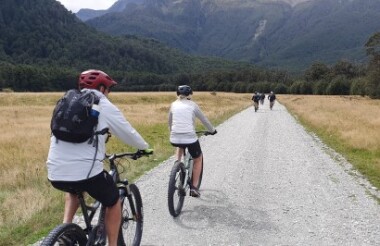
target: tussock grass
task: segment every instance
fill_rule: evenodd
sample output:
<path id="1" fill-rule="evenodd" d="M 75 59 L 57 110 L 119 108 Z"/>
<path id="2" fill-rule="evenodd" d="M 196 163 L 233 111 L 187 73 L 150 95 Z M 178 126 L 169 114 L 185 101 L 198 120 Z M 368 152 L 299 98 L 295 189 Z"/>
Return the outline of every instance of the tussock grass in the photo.
<path id="1" fill-rule="evenodd" d="M 48 181 L 45 164 L 49 147 L 50 135 L 50 117 L 56 102 L 64 93 L 0 93 L 0 123 L 2 130 L 0 141 L 0 245 L 25 245 L 35 242 L 61 221 L 63 212 L 63 193 L 53 189 Z M 132 125 L 137 129 L 154 149 L 156 153 L 151 157 L 123 163 L 125 174 L 132 181 L 160 163 L 174 153 L 174 149 L 169 143 L 169 136 L 167 120 L 170 103 L 176 99 L 175 93 L 171 92 L 162 93 L 151 92 L 147 93 L 110 93 L 110 100 L 118 106 Z M 251 104 L 249 94 L 218 93 L 214 95 L 204 92 L 195 92 L 193 98 L 200 106 L 202 110 L 216 126 L 220 123 Z M 119 152 L 131 149 L 119 141 L 116 137 L 112 137 L 107 147 L 110 152 Z"/>
<path id="2" fill-rule="evenodd" d="M 380 100 L 372 100 L 364 97 L 352 96 L 317 96 L 283 95 L 279 95 L 278 99 L 283 104 L 305 125 L 319 136 L 323 141 L 342 154 L 363 174 L 369 179 L 373 185 L 380 189 Z"/>

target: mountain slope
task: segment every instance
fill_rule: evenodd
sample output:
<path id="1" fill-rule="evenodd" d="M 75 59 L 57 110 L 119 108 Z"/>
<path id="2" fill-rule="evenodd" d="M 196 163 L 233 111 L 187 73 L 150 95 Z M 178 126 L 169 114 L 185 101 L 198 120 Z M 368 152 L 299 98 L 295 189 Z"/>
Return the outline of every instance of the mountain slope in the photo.
<path id="1" fill-rule="evenodd" d="M 117 71 L 141 71 L 162 74 L 196 71 L 203 71 L 207 69 L 213 69 L 239 66 L 239 64 L 219 59 L 193 57 L 171 48 L 151 39 L 143 39 L 131 36 L 117 37 L 112 37 L 99 32 L 80 21 L 76 16 L 68 11 L 58 2 L 54 0 L 41 0 L 37 1 L 27 0 L 2 0 L 0 4 L 0 30 L 2 34 L 0 38 L 0 57 L 1 61 L 17 64 L 44 65 L 74 68 L 80 70 L 95 67 Z"/>
<path id="2" fill-rule="evenodd" d="M 86 23 L 104 32 L 114 35 L 122 35 L 129 34 L 154 38 L 172 46 L 193 54 L 209 55 L 252 62 L 270 67 L 292 67 L 305 68 L 318 59 L 329 64 L 344 58 L 360 62 L 365 56 L 363 45 L 372 33 L 380 29 L 380 1 L 376 0 L 282 0 L 182 0 L 178 1 L 170 0 L 140 0 L 144 2 L 127 4 L 123 11 L 115 13 L 108 13 L 97 18 L 90 19 Z"/>
<path id="3" fill-rule="evenodd" d="M 319 0 L 321 1 L 310 2 L 297 6 L 293 9 L 291 17 L 285 22 L 281 29 L 269 37 L 270 43 L 268 49 L 273 51 L 273 54 L 265 58 L 263 62 L 276 60 L 280 59 L 282 64 L 291 63 L 295 63 L 294 59 L 297 58 L 297 65 L 304 63 L 310 64 L 310 62 L 318 60 L 331 64 L 340 59 L 344 59 L 359 62 L 366 58 L 364 45 L 370 36 L 380 28 L 380 23 L 378 20 L 380 17 L 380 1 L 370 0 L 353 0 L 343 1 Z"/>
<path id="4" fill-rule="evenodd" d="M 139 3 L 142 1 L 140 0 L 119 0 L 108 9 L 106 10 L 100 10 L 84 9 L 80 9 L 75 15 L 83 21 L 84 21 L 101 16 L 108 13 L 120 12 L 120 11 L 124 10 L 129 3 Z"/>

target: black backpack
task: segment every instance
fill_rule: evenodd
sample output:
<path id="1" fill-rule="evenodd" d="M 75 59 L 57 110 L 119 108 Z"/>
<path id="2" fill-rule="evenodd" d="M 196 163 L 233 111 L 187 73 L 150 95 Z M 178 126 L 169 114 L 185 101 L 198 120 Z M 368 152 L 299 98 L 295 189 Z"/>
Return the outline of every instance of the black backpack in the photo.
<path id="1" fill-rule="evenodd" d="M 99 101 L 99 97 L 92 92 L 87 90 L 83 92 L 77 89 L 71 89 L 65 93 L 63 97 L 58 101 L 53 112 L 51 123 L 51 129 L 52 133 L 57 139 L 69 142 L 78 143 L 84 142 L 90 139 L 92 140 L 93 135 L 98 122 L 98 117 L 99 111 L 94 111 L 93 104 L 98 105 Z"/>

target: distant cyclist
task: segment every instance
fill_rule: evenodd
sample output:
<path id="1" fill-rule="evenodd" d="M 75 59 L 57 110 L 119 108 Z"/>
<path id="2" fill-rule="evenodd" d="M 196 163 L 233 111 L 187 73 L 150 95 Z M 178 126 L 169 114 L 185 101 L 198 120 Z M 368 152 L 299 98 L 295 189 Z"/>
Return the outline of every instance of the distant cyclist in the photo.
<path id="1" fill-rule="evenodd" d="M 176 154 L 177 161 L 181 161 L 181 159 L 184 154 L 183 149 L 187 148 L 194 161 L 192 181 L 190 192 L 190 195 L 194 197 L 199 197 L 200 193 L 196 186 L 197 186 L 202 168 L 202 152 L 195 129 L 195 119 L 198 118 L 213 136 L 217 131 L 204 115 L 197 104 L 190 99 L 193 93 L 191 87 L 187 85 L 182 85 L 177 88 L 177 100 L 172 103 L 170 108 L 169 115 L 170 142 L 173 146 L 177 147 Z"/>
<path id="2" fill-rule="evenodd" d="M 261 98 L 260 94 L 258 94 L 260 93 L 256 91 L 252 97 L 251 101 L 252 99 L 254 103 L 255 112 L 258 110 L 259 106 L 259 102 Z"/>
<path id="3" fill-rule="evenodd" d="M 265 96 L 266 98 L 265 93 L 261 93 L 260 96 L 260 102 L 262 106 L 264 103 L 265 98 Z"/>
<path id="4" fill-rule="evenodd" d="M 270 109 L 272 110 L 274 104 L 276 99 L 276 96 L 272 90 L 268 96 L 268 100 L 270 101 Z"/>

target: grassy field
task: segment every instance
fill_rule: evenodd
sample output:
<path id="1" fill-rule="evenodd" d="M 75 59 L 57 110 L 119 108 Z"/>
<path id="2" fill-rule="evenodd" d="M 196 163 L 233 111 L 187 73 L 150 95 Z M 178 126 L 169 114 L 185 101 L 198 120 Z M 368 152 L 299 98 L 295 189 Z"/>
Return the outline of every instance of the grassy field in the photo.
<path id="1" fill-rule="evenodd" d="M 45 235 L 50 229 L 61 221 L 63 208 L 63 194 L 52 188 L 46 178 L 45 163 L 49 146 L 50 132 L 49 126 L 51 114 L 55 103 L 63 93 L 0 93 L 0 124 L 2 128 L 0 143 L 0 245 L 26 245 L 36 241 Z M 306 128 L 318 134 L 324 142 L 342 154 L 376 186 L 380 189 L 380 100 L 371 100 L 361 97 L 278 95 L 278 98 Z M 174 93 L 111 93 L 110 100 L 120 107 L 126 117 L 131 123 L 155 149 L 154 156 L 133 162 L 127 163 L 128 179 L 134 180 L 173 154 L 173 150 L 168 141 L 167 115 L 170 103 L 175 99 Z M 234 114 L 251 105 L 250 94 L 217 93 L 215 96 L 208 93 L 195 93 L 194 99 L 216 126 Z M 119 152 L 128 148 L 113 137 L 108 145 L 109 152 Z"/>
<path id="2" fill-rule="evenodd" d="M 0 124 L 2 128 L 0 143 L 0 245 L 25 245 L 33 243 L 47 234 L 50 229 L 61 222 L 63 209 L 63 193 L 53 189 L 47 179 L 45 164 L 49 147 L 50 133 L 50 119 L 53 108 L 62 93 L 0 93 Z M 127 176 L 130 180 L 134 180 L 173 154 L 175 149 L 169 144 L 167 120 L 170 103 L 176 99 L 175 93 L 110 93 L 110 100 L 120 107 L 125 116 L 155 150 L 155 154 L 151 157 L 127 163 Z M 215 94 L 196 92 L 193 98 L 213 123 L 217 125 L 241 110 L 251 105 L 251 95 L 247 94 L 219 93 Z M 109 152 L 119 152 L 129 149 L 113 136 L 108 145 Z"/>
<path id="3" fill-rule="evenodd" d="M 380 100 L 372 100 L 363 97 L 347 96 L 311 96 L 289 95 L 279 95 L 278 98 L 280 102 L 286 106 L 299 121 L 311 131 L 316 133 L 325 143 L 340 153 L 358 170 L 367 177 L 370 182 L 380 190 Z"/>

